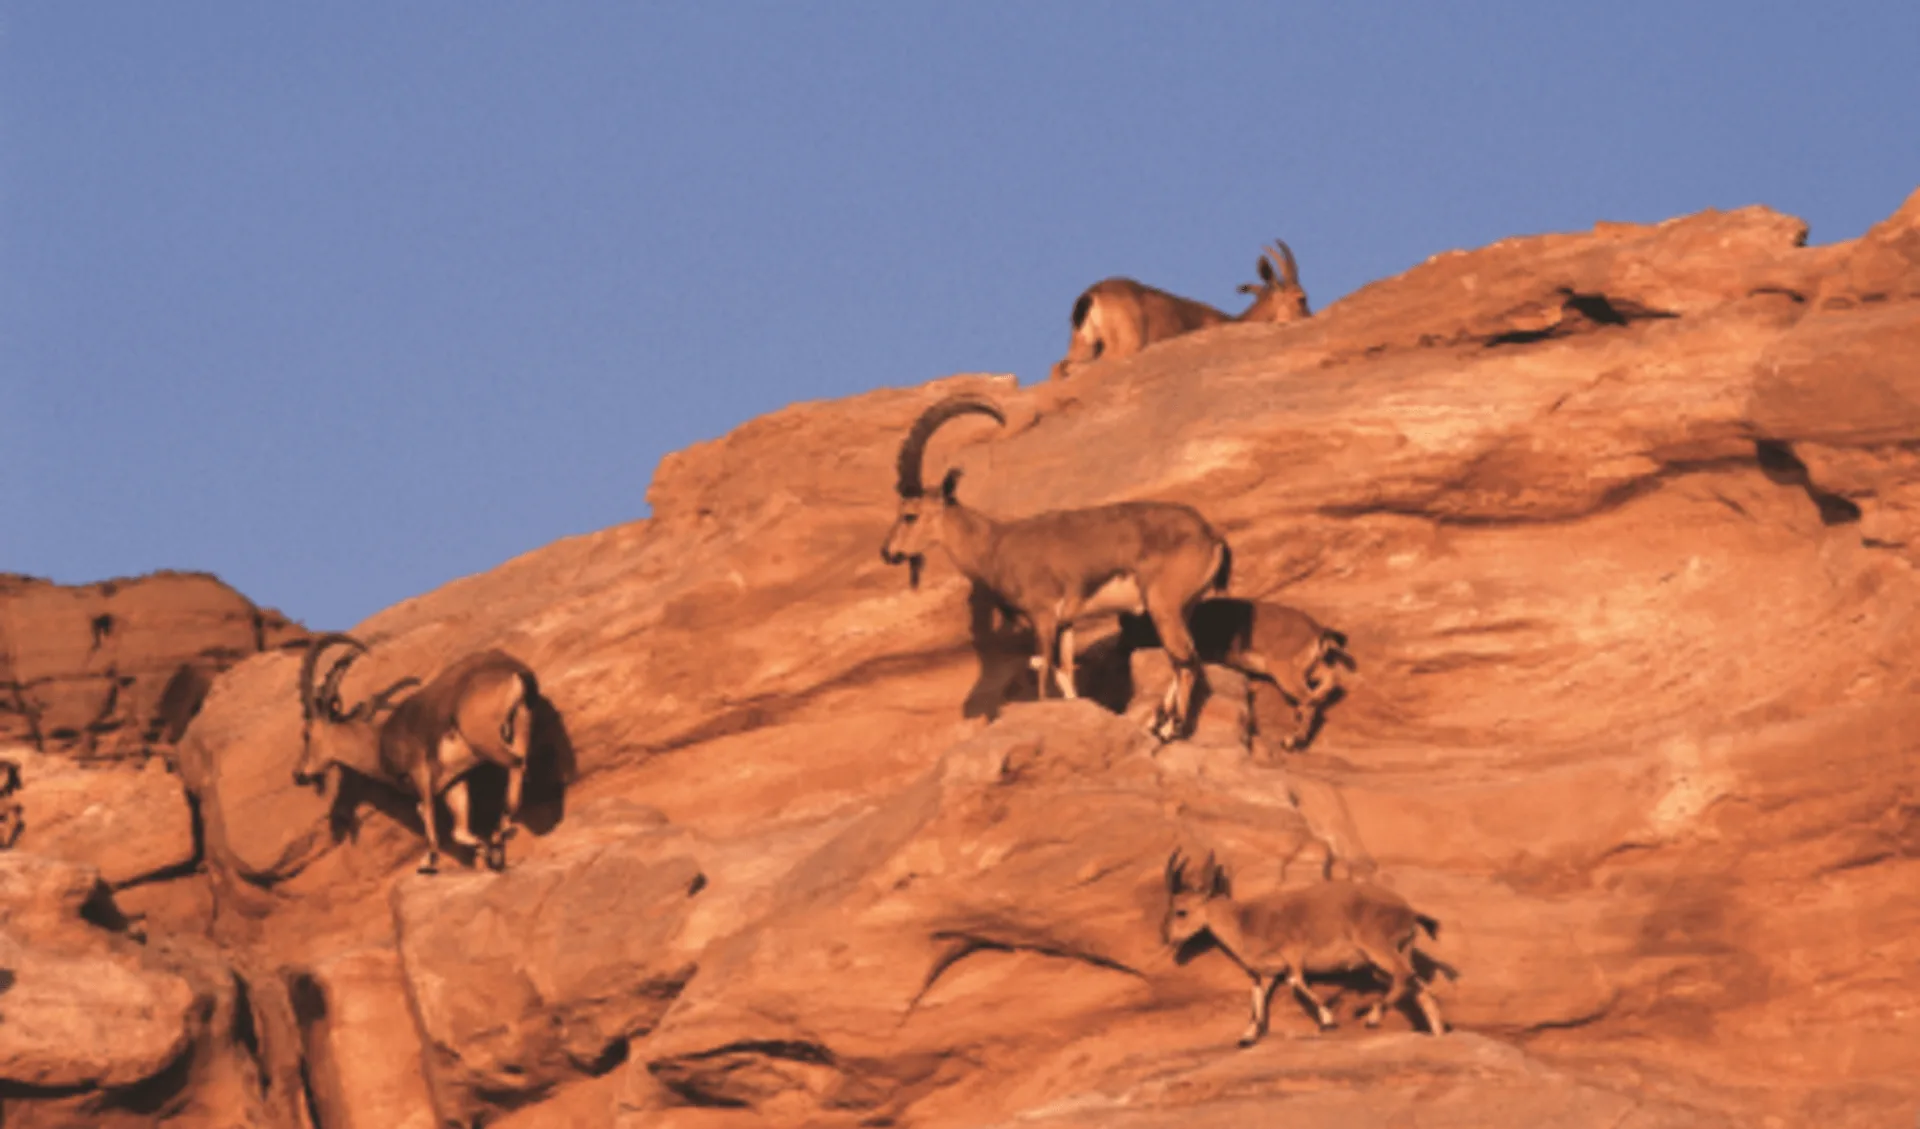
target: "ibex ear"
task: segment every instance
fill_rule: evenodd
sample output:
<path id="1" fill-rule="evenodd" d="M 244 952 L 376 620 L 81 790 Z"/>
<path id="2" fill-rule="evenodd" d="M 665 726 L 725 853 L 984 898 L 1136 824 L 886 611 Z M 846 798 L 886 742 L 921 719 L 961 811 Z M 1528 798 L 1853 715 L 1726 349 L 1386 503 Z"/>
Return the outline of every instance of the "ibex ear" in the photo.
<path id="1" fill-rule="evenodd" d="M 1203 882 L 1207 886 L 1209 898 L 1222 897 L 1230 897 L 1231 892 L 1227 875 L 1217 862 L 1213 853 L 1210 851 L 1204 867 Z"/>
<path id="2" fill-rule="evenodd" d="M 941 494 L 943 501 L 950 504 L 955 501 L 955 491 L 962 475 L 961 469 L 956 467 L 948 470 L 943 478 L 941 485 Z"/>

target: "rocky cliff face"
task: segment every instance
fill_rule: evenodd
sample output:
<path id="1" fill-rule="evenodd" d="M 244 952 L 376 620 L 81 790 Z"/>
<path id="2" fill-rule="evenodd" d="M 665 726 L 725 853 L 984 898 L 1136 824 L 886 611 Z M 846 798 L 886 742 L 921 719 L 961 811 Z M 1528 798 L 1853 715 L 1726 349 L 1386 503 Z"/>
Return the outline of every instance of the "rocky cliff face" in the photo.
<path id="1" fill-rule="evenodd" d="M 35 750 L 89 763 L 139 760 L 155 747 L 173 745 L 191 719 L 215 677 L 248 656 L 300 641 L 306 633 L 275 610 L 260 608 L 209 574 L 166 572 L 136 578 L 69 587 L 15 574 L 0 574 L 0 742 L 31 745 Z"/>
<path id="2" fill-rule="evenodd" d="M 578 770 L 541 781 L 507 871 L 413 875 L 420 844 L 406 801 L 373 791 L 352 818 L 289 778 L 300 740 L 292 654 L 260 654 L 220 677 L 180 748 L 180 771 L 197 799 L 210 900 L 197 962 L 155 960 L 182 932 L 149 927 L 144 947 L 47 893 L 89 878 L 0 883 L 0 895 L 86 930 L 108 960 L 142 964 L 151 1027 L 107 1062 L 56 1031 L 30 1056 L 0 1047 L 8 1116 L 39 1125 L 107 1108 L 197 1127 L 235 1108 L 268 1125 L 1352 1125 L 1706 1126 L 1907 1124 L 1919 1109 L 1920 763 L 1914 756 L 1920 488 L 1920 194 L 1860 241 L 1810 249 L 1798 222 L 1760 208 L 1503 243 L 1434 259 L 1292 326 L 1220 326 L 1037 389 L 980 376 L 786 409 L 665 461 L 654 480 L 651 520 L 557 543 L 389 610 L 359 628 L 375 647 L 346 679 L 349 698 L 481 646 L 505 646 L 541 672 L 535 749 Z M 1010 416 L 1004 432 L 977 417 L 941 431 L 930 459 L 966 469 L 961 495 L 998 515 L 1144 496 L 1192 502 L 1233 542 L 1236 594 L 1281 599 L 1346 632 L 1358 669 L 1307 752 L 1247 751 L 1246 722 L 1272 705 L 1220 667 L 1194 739 L 1158 747 L 1138 722 L 1167 673 L 1150 653 L 1124 671 L 1141 693 L 1125 715 L 1090 701 L 1032 703 L 1025 645 L 937 558 L 917 591 L 880 559 L 898 438 L 922 407 L 961 389 L 994 395 Z M 1388 885 L 1443 923 L 1432 953 L 1459 972 L 1434 987 L 1455 1030 L 1432 1039 L 1402 1015 L 1371 1032 L 1351 1018 L 1371 989 L 1345 983 L 1332 1033 L 1277 996 L 1271 1035 L 1241 1051 L 1247 979 L 1216 949 L 1176 957 L 1159 942 L 1163 862 L 1175 846 L 1225 859 L 1243 896 L 1354 874 Z M 49 973 L 22 959 L 11 991 L 44 1000 Z M 42 935 L 39 961 L 74 949 Z"/>

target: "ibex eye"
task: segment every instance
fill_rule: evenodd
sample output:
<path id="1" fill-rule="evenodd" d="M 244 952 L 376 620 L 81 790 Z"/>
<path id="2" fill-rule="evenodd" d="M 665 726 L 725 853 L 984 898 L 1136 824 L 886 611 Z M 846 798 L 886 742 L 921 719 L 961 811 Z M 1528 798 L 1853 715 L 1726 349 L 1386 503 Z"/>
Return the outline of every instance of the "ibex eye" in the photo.
<path id="1" fill-rule="evenodd" d="M 901 519 L 903 523 L 911 524 L 917 521 L 918 515 L 914 513 L 903 514 Z"/>

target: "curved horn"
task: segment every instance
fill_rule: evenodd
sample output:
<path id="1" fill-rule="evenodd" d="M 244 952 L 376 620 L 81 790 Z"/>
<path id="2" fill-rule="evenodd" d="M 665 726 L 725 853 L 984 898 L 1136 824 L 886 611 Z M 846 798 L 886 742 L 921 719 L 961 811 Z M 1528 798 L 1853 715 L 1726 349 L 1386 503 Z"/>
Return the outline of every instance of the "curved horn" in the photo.
<path id="1" fill-rule="evenodd" d="M 415 676 L 407 676 L 396 681 L 356 706 L 344 716 L 350 719 L 365 716 L 371 718 L 388 708 L 393 698 L 406 690 L 419 687 L 422 683 L 421 679 Z"/>
<path id="2" fill-rule="evenodd" d="M 1294 256 L 1287 244 L 1282 240 L 1276 239 L 1274 247 L 1280 254 L 1283 260 L 1283 266 L 1282 277 L 1287 287 L 1295 289 L 1299 288 L 1299 282 L 1297 266 Z"/>
<path id="3" fill-rule="evenodd" d="M 1169 857 L 1165 871 L 1165 878 L 1168 889 L 1173 893 L 1181 893 L 1184 883 L 1185 861 L 1180 850 L 1176 847 Z"/>
<path id="4" fill-rule="evenodd" d="M 324 712 L 328 719 L 336 722 L 349 720 L 359 716 L 361 712 L 360 706 L 351 711 L 342 711 L 340 701 L 339 686 L 348 669 L 365 649 L 362 645 L 333 662 L 323 677 L 317 694 L 316 707 Z"/>
<path id="5" fill-rule="evenodd" d="M 901 446 L 897 462 L 897 491 L 902 498 L 920 497 L 925 493 L 922 475 L 922 464 L 925 446 L 932 435 L 943 423 L 957 416 L 970 413 L 985 414 L 1004 426 L 1006 420 L 1000 409 L 992 402 L 976 396 L 958 395 L 941 401 L 928 408 L 913 424 Z"/>
<path id="6" fill-rule="evenodd" d="M 310 722 L 320 711 L 321 704 L 333 693 L 338 678 L 352 660 L 353 654 L 330 669 L 325 681 L 324 694 L 316 691 L 313 680 L 320 653 L 333 644 L 344 644 L 355 648 L 355 654 L 366 651 L 366 645 L 355 638 L 344 633 L 327 633 L 310 640 L 300 668 L 298 687 L 300 693 L 303 721 Z"/>

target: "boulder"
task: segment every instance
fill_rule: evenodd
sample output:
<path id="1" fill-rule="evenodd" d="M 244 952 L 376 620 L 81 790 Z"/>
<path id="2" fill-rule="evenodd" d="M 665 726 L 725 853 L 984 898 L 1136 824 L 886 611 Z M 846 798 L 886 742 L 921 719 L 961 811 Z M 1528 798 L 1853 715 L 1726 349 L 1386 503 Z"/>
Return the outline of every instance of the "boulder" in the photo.
<path id="1" fill-rule="evenodd" d="M 9 757 L 21 767 L 22 787 L 17 797 L 22 813 L 22 830 L 15 848 L 96 868 L 109 886 L 120 887 L 193 865 L 197 856 L 192 814 L 183 784 L 162 759 L 91 766 L 21 747 Z"/>
<path id="2" fill-rule="evenodd" d="M 195 1030 L 198 997 L 182 977 L 152 966 L 138 947 L 115 933 L 119 915 L 97 870 L 16 851 L 0 852 L 0 1081 L 27 1095 L 125 1089 L 157 1076 L 187 1055 Z"/>
<path id="3" fill-rule="evenodd" d="M 626 1058 L 629 1042 L 649 1031 L 695 971 L 697 951 L 677 942 L 708 883 L 695 844 L 645 812 L 620 812 L 603 821 L 575 823 L 540 855 L 499 873 L 414 875 L 396 884 L 391 895 L 400 958 L 392 980 L 404 984 L 419 1031 L 422 1056 L 441 1118 L 468 1125 L 488 1105 L 518 1106 L 578 1077 L 602 1075 Z M 341 994 L 338 969 L 322 977 L 329 999 Z"/>

